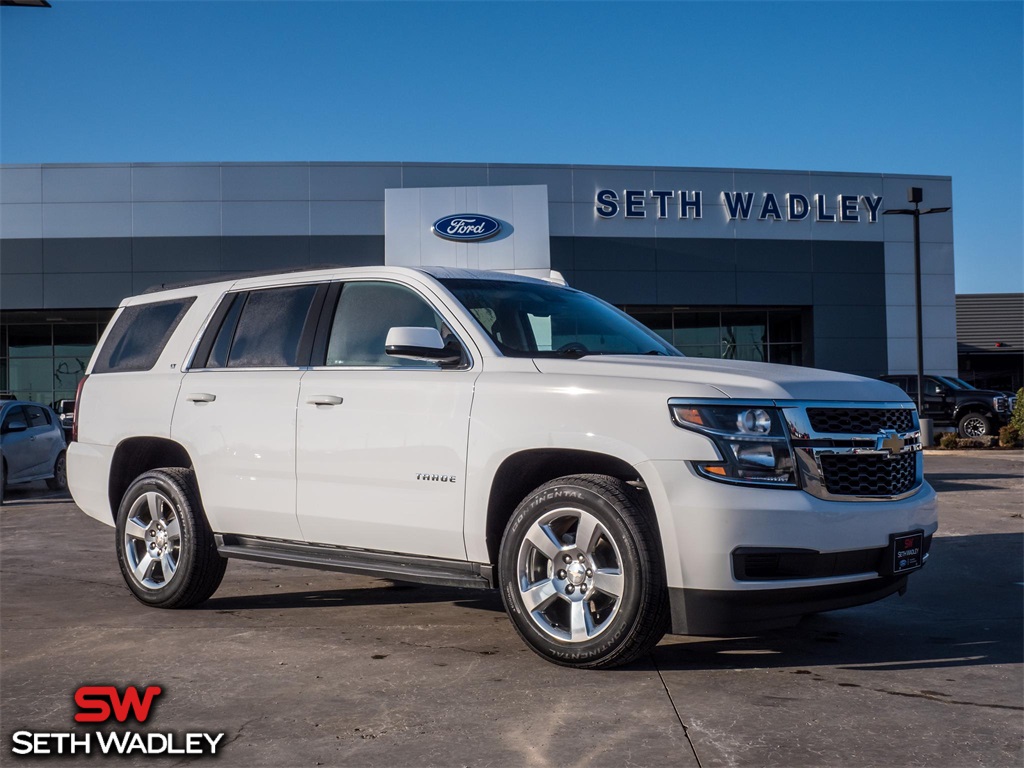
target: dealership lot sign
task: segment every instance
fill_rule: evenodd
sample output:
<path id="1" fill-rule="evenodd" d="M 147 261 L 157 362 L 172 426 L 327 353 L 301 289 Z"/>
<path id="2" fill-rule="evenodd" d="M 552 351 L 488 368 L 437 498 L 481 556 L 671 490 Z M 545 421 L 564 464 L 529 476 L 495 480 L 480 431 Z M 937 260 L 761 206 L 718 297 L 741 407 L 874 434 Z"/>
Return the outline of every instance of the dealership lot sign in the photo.
<path id="1" fill-rule="evenodd" d="M 879 196 L 848 194 L 835 195 L 815 194 L 808 196 L 797 193 L 722 191 L 716 198 L 724 209 L 728 220 L 748 220 L 803 221 L 812 216 L 814 221 L 825 222 L 857 223 L 863 221 L 872 224 L 877 222 L 883 198 Z M 609 219 L 619 216 L 629 219 L 659 218 L 702 219 L 705 197 L 702 190 L 621 190 L 601 189 L 596 192 L 595 209 L 598 218 Z"/>
<path id="2" fill-rule="evenodd" d="M 124 731 L 102 730 L 106 726 L 125 723 L 131 719 L 142 725 L 149 720 L 155 700 L 164 691 L 160 686 L 150 685 L 142 691 L 136 686 L 127 686 L 123 691 L 112 685 L 85 685 L 76 690 L 73 699 L 79 710 L 74 716 L 75 723 L 95 723 L 101 730 L 53 732 L 49 731 L 19 730 L 12 734 L 10 751 L 15 756 L 135 755 L 140 756 L 174 756 L 178 755 L 215 756 L 225 737 L 224 733 L 195 732 L 179 733 L 128 730 Z"/>

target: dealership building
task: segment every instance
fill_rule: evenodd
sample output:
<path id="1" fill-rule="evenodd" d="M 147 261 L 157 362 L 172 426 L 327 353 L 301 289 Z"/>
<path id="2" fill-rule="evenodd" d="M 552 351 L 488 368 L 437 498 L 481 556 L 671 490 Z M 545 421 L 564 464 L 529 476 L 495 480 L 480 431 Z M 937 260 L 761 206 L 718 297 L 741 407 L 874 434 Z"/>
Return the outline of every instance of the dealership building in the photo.
<path id="1" fill-rule="evenodd" d="M 689 355 L 808 365 L 869 376 L 916 371 L 913 221 L 911 216 L 885 216 L 886 209 L 907 208 L 907 187 L 922 187 L 925 208 L 953 205 L 950 177 L 727 169 L 550 165 L 301 162 L 297 163 L 163 163 L 0 166 L 0 390 L 47 403 L 72 396 L 101 330 L 122 298 L 155 286 L 260 271 L 332 265 L 443 265 L 545 275 L 555 269 L 570 284 L 623 308 Z M 921 218 L 923 339 L 926 370 L 956 375 L 957 355 L 952 214 Z M 437 235 L 433 223 L 456 214 L 489 217 L 500 225 L 488 239 L 458 242 Z"/>

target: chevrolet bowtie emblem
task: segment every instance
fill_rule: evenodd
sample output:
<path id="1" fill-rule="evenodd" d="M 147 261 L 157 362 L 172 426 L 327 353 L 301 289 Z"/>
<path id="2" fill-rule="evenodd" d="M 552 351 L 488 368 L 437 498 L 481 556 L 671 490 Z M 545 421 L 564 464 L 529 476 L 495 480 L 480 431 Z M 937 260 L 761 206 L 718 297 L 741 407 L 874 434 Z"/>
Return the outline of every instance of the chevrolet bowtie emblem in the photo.
<path id="1" fill-rule="evenodd" d="M 876 450 L 882 451 L 886 451 L 891 455 L 896 455 L 902 452 L 905 446 L 905 440 L 899 436 L 895 431 L 889 430 L 882 430 L 876 440 Z"/>

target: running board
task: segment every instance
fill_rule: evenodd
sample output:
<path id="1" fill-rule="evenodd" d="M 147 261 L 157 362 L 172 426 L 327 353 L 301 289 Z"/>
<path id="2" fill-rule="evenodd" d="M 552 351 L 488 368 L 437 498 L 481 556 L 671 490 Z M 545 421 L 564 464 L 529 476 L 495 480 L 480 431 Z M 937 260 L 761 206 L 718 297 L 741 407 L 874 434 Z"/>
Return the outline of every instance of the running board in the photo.
<path id="1" fill-rule="evenodd" d="M 492 565 L 325 545 L 294 542 L 231 534 L 215 534 L 215 541 L 219 554 L 223 557 L 318 569 L 352 573 L 394 580 L 453 587 L 485 589 L 493 587 Z"/>

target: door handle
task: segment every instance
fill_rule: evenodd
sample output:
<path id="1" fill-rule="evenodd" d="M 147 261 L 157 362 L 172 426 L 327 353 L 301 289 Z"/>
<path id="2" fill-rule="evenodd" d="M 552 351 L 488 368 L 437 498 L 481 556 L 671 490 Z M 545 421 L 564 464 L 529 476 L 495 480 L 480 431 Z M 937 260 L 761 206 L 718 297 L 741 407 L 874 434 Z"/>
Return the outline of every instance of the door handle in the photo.
<path id="1" fill-rule="evenodd" d="M 186 395 L 186 400 L 197 403 L 208 403 L 216 400 L 216 395 L 208 393 L 191 393 Z"/>
<path id="2" fill-rule="evenodd" d="M 313 395 L 307 398 L 307 403 L 318 406 L 324 405 L 327 406 L 339 405 L 343 403 L 343 398 L 339 396 L 329 395 Z"/>

